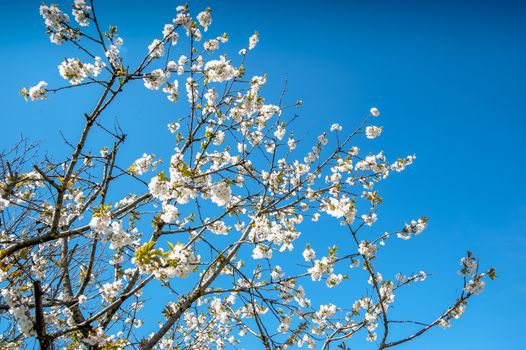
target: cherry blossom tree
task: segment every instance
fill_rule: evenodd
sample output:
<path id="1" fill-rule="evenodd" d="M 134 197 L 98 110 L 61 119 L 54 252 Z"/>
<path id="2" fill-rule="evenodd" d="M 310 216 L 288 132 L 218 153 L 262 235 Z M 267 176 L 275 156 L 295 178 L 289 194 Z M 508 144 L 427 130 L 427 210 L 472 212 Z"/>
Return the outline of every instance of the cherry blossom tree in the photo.
<path id="1" fill-rule="evenodd" d="M 130 66 L 120 51 L 124 41 L 115 25 L 106 30 L 99 25 L 93 1 L 75 0 L 71 11 L 43 3 L 39 9 L 52 44 L 77 46 L 80 56 L 64 58 L 57 68 L 65 85 L 51 88 L 45 80 L 20 92 L 27 101 L 45 100 L 66 89 L 93 89 L 100 96 L 91 109 L 69 121 L 83 124 L 77 140 L 65 142 L 70 154 L 62 159 L 42 156 L 36 145 L 24 140 L 0 154 L 0 329 L 0 349 L 39 347 L 43 349 L 222 349 L 258 343 L 258 348 L 273 349 L 297 348 L 348 349 L 351 344 L 369 341 L 381 350 L 408 342 L 437 326 L 446 328 L 463 313 L 470 298 L 484 290 L 486 277 L 495 278 L 495 270 L 480 271 L 478 259 L 470 251 L 460 262 L 459 296 L 427 322 L 402 320 L 391 317 L 396 294 L 426 279 L 426 272 L 385 276 L 377 266 L 377 260 L 390 240 L 410 240 L 424 231 L 429 220 L 425 217 L 394 225 L 392 232 L 373 233 L 382 199 L 375 184 L 413 164 L 413 154 L 389 161 L 383 152 L 375 153 L 356 147 L 357 139 L 367 145 L 382 134 L 379 109 L 372 107 L 359 126 L 349 132 L 336 123 L 314 137 L 308 152 L 303 152 L 310 139 L 296 140 L 292 128 L 299 102 L 286 105 L 283 98 L 269 103 L 260 93 L 268 77 L 249 74 L 243 66 L 259 42 L 259 33 L 254 33 L 235 58 L 218 53 L 229 40 L 228 34 L 207 38 L 207 31 L 212 23 L 212 11 L 208 7 L 193 17 L 188 5 L 179 6 L 173 20 L 159 29 L 159 37 L 143 50 L 144 58 L 135 66 Z M 185 114 L 166 127 L 173 136 L 172 155 L 167 161 L 146 152 L 130 165 L 121 160 L 127 136 L 106 113 L 130 84 L 143 84 L 146 90 L 162 90 L 166 97 L 160 103 L 184 105 Z M 298 247 L 303 221 L 318 221 L 322 215 L 333 219 L 334 230 L 348 238 L 345 245 L 336 246 L 329 237 Z M 311 302 L 309 295 L 322 293 L 327 288 L 354 288 L 362 296 L 337 306 L 327 293 L 322 304 Z M 152 299 L 168 300 L 158 315 L 152 315 Z M 117 188 L 130 188 L 129 194 L 119 197 Z M 99 145 L 95 154 L 88 149 L 87 143 Z M 286 264 L 278 265 L 275 257 L 286 257 Z M 102 132 L 107 138 L 93 137 L 95 130 Z M 340 284 L 348 278 L 353 285 Z"/>

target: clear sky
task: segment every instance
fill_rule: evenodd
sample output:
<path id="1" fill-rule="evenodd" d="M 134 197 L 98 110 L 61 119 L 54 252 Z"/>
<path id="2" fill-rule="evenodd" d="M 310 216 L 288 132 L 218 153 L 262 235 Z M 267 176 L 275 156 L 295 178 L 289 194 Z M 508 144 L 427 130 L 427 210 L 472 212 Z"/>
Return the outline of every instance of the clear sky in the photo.
<path id="1" fill-rule="evenodd" d="M 520 1 L 270 1 L 190 1 L 192 10 L 198 11 L 209 5 L 213 8 L 213 32 L 229 32 L 231 39 L 228 46 L 233 53 L 246 44 L 248 36 L 258 29 L 261 43 L 250 57 L 248 70 L 255 74 L 268 73 L 269 80 L 268 94 L 276 96 L 288 78 L 288 101 L 303 100 L 298 131 L 312 137 L 335 121 L 349 128 L 356 125 L 373 105 L 383 112 L 379 123 L 385 126 L 384 134 L 373 144 L 376 150 L 384 149 L 390 158 L 415 153 L 418 159 L 411 168 L 381 185 L 385 203 L 380 212 L 380 228 L 397 228 L 410 219 L 424 215 L 430 216 L 430 227 L 417 239 L 402 245 L 393 245 L 384 258 L 389 270 L 405 268 L 428 271 L 434 275 L 408 295 L 400 296 L 399 308 L 407 308 L 426 322 L 447 304 L 459 292 L 458 261 L 469 248 L 479 255 L 483 266 L 495 265 L 499 276 L 469 307 L 464 317 L 448 331 L 438 329 L 400 349 L 518 349 L 523 342 L 521 330 L 526 310 L 526 194 L 525 179 L 526 121 L 523 106 L 526 101 L 526 4 Z M 22 0 L 3 4 L 0 14 L 0 64 L 2 68 L 0 145 L 3 149 L 16 141 L 20 134 L 42 142 L 42 149 L 53 153 L 66 151 L 58 130 L 69 136 L 78 135 L 83 108 L 93 104 L 94 95 L 71 91 L 50 97 L 49 101 L 28 104 L 17 94 L 22 86 L 32 86 L 42 79 L 54 84 L 62 83 L 55 67 L 65 58 L 79 55 L 78 51 L 50 44 L 38 13 L 39 1 Z M 130 135 L 126 156 L 132 161 L 144 152 L 162 153 L 163 139 L 155 136 L 164 132 L 171 112 L 162 93 L 147 92 L 139 82 L 112 112 Z M 144 1 L 99 1 L 98 14 L 104 24 L 116 24 L 125 42 L 125 54 L 134 57 L 144 54 L 150 41 L 159 36 L 163 26 L 174 16 L 178 2 L 154 0 Z M 314 240 L 325 239 L 320 233 L 335 227 L 323 223 L 317 228 L 310 224 L 303 232 Z M 332 290 L 335 300 L 343 300 L 348 292 L 344 284 Z"/>

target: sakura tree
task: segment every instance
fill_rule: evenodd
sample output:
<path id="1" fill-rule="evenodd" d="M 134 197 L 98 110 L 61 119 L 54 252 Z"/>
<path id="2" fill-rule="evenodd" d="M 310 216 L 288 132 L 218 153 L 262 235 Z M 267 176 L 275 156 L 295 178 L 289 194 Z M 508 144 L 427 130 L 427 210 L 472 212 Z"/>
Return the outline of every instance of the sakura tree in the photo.
<path id="1" fill-rule="evenodd" d="M 188 5 L 179 6 L 173 20 L 159 29 L 159 37 L 140 50 L 145 55 L 137 65 L 131 65 L 121 53 L 123 40 L 116 26 L 101 28 L 92 1 L 76 0 L 68 12 L 53 4 L 39 6 L 52 44 L 77 46 L 80 57 L 66 57 L 57 67 L 65 85 L 51 88 L 45 80 L 20 93 L 29 101 L 45 100 L 67 89 L 92 89 L 100 96 L 84 115 L 63 117 L 83 126 L 77 141 L 66 140 L 67 158 L 43 156 L 27 139 L 0 154 L 0 330 L 0 349 L 20 349 L 38 346 L 43 349 L 218 349 L 248 346 L 269 349 L 297 348 L 346 349 L 363 342 L 380 349 L 394 347 L 417 338 L 436 326 L 445 328 L 462 315 L 470 298 L 484 290 L 486 277 L 495 278 L 495 270 L 481 271 L 473 253 L 461 259 L 459 296 L 428 321 L 401 320 L 391 317 L 396 295 L 427 278 L 425 272 L 385 275 L 377 267 L 378 258 L 392 240 L 409 240 L 423 232 L 429 220 L 425 217 L 394 225 L 391 233 L 373 231 L 382 198 L 375 185 L 412 164 L 416 156 L 404 156 L 389 162 L 385 154 L 357 148 L 357 143 L 380 137 L 383 128 L 376 125 L 381 112 L 373 107 L 358 126 L 349 132 L 337 123 L 318 135 L 297 140 L 291 130 L 299 102 L 286 105 L 283 98 L 269 102 L 261 94 L 267 75 L 252 75 L 243 68 L 260 39 L 256 31 L 234 58 L 219 53 L 228 42 L 228 34 L 207 38 L 213 12 L 208 7 L 193 17 Z M 170 159 L 163 160 L 151 153 L 139 154 L 132 164 L 121 161 L 127 135 L 106 114 L 131 84 L 143 84 L 146 90 L 162 90 L 166 97 L 158 103 L 184 105 L 185 113 L 168 125 L 166 132 L 173 134 Z M 336 234 L 348 236 L 347 244 L 336 246 L 329 235 L 308 245 L 297 243 L 306 220 L 317 222 L 323 215 L 332 218 Z M 325 289 L 351 288 L 362 296 L 337 306 Z M 312 302 L 310 295 L 325 295 L 323 304 Z M 308 152 L 297 145 L 312 142 Z M 119 194 L 123 187 L 131 191 L 123 197 Z M 165 304 L 152 315 L 159 300 Z M 106 137 L 94 137 L 95 129 Z"/>

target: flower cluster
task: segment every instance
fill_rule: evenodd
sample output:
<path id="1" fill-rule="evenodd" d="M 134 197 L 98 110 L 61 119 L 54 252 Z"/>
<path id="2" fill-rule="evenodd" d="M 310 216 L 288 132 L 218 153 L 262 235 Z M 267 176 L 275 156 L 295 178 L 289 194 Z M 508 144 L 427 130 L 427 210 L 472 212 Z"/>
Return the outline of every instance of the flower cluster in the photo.
<path id="1" fill-rule="evenodd" d="M 27 101 L 28 97 L 31 101 L 42 100 L 46 100 L 47 98 L 47 90 L 46 88 L 48 84 L 44 81 L 40 81 L 38 84 L 30 88 L 29 91 L 25 88 L 22 89 L 20 93 L 25 97 L 26 101 Z"/>
<path id="2" fill-rule="evenodd" d="M 378 247 L 374 244 L 364 240 L 359 245 L 358 250 L 360 254 L 368 258 L 374 258 L 375 255 L 378 249 Z"/>
<path id="3" fill-rule="evenodd" d="M 205 11 L 200 12 L 196 17 L 199 22 L 199 25 L 204 28 L 205 33 L 212 22 L 211 11 L 211 9 L 210 8 L 206 8 Z"/>
<path id="4" fill-rule="evenodd" d="M 142 157 L 138 158 L 130 167 L 128 170 L 131 173 L 135 175 L 141 175 L 151 170 L 155 170 L 156 166 L 161 162 L 159 161 L 154 161 L 155 156 L 154 154 L 150 154 L 144 153 Z"/>
<path id="5" fill-rule="evenodd" d="M 232 194 L 230 186 L 224 181 L 221 181 L 211 186 L 211 189 L 212 193 L 211 198 L 212 202 L 218 205 L 219 206 L 224 206 L 228 204 L 232 197 Z"/>
<path id="6" fill-rule="evenodd" d="M 160 248 L 155 250 L 153 242 L 148 242 L 136 250 L 136 255 L 132 262 L 139 268 L 140 272 L 144 274 L 154 274 L 159 279 L 170 279 L 175 277 L 182 278 L 187 278 L 191 273 L 195 271 L 200 261 L 200 256 L 193 253 L 191 249 L 180 243 L 173 245 L 169 244 L 171 249 L 166 253 Z"/>
<path id="7" fill-rule="evenodd" d="M 156 58 L 164 56 L 164 45 L 162 41 L 158 39 L 155 39 L 148 47 L 148 53 L 150 57 Z"/>
<path id="8" fill-rule="evenodd" d="M 89 25 L 90 13 L 92 9 L 91 6 L 86 5 L 86 0 L 75 0 L 74 3 L 72 12 L 75 18 L 79 25 L 83 26 L 87 26 Z"/>
<path id="9" fill-rule="evenodd" d="M 0 194 L 0 212 L 2 211 L 9 206 L 9 201 L 5 198 L 3 198 Z"/>
<path id="10" fill-rule="evenodd" d="M 249 38 L 249 45 L 248 49 L 251 50 L 255 48 L 259 41 L 259 34 L 260 33 L 256 32 Z"/>
<path id="11" fill-rule="evenodd" d="M 122 38 L 119 37 L 112 41 L 112 43 L 108 49 L 105 53 L 105 55 L 108 59 L 112 67 L 116 68 L 115 69 L 119 68 L 120 62 L 121 64 L 122 59 L 120 56 L 120 51 L 119 47 L 123 45 L 123 41 L 124 42 Z"/>
<path id="12" fill-rule="evenodd" d="M 46 27 L 50 35 L 50 39 L 53 44 L 61 45 L 64 40 L 68 40 L 74 35 L 72 31 L 68 28 L 67 24 L 70 21 L 69 16 L 61 11 L 55 3 L 49 6 L 42 4 L 40 7 L 40 15 L 44 18 Z"/>
<path id="13" fill-rule="evenodd" d="M 423 217 L 416 220 L 412 220 L 409 224 L 405 224 L 405 226 L 402 231 L 397 234 L 398 237 L 405 240 L 411 239 L 412 235 L 418 235 L 423 232 L 427 225 L 428 219 L 427 217 Z"/>
<path id="14" fill-rule="evenodd" d="M 212 60 L 207 62 L 204 67 L 206 75 L 209 81 L 214 82 L 223 82 L 234 78 L 239 75 L 239 70 L 238 70 L 232 66 L 231 62 L 226 60 L 225 56 L 221 56 L 219 60 Z"/>
<path id="15" fill-rule="evenodd" d="M 104 206 L 94 211 L 94 212 L 91 220 L 89 224 L 90 228 L 96 233 L 104 235 L 110 233 L 110 227 L 112 218 L 112 214 L 110 208 Z"/>
<path id="16" fill-rule="evenodd" d="M 153 90 L 157 90 L 164 84 L 165 84 L 167 78 L 167 74 L 164 70 L 160 69 L 156 69 L 143 78 L 144 84 L 144 86 L 148 89 Z"/>
<path id="17" fill-rule="evenodd" d="M 166 24 L 164 27 L 162 34 L 163 34 L 163 39 L 169 41 L 172 45 L 176 45 L 179 39 L 179 35 L 175 30 L 175 26 L 172 24 Z"/>
<path id="18" fill-rule="evenodd" d="M 111 242 L 110 249 L 117 250 L 121 249 L 127 246 L 132 245 L 133 241 L 130 233 L 123 229 L 121 220 L 120 221 L 112 222 L 111 226 L 111 230 L 109 238 Z M 134 233 L 137 233 L 137 229 L 134 229 Z"/>
<path id="19" fill-rule="evenodd" d="M 163 92 L 167 93 L 167 99 L 172 102 L 177 102 L 177 101 L 179 97 L 178 87 L 179 85 L 177 80 L 175 80 L 171 83 L 167 82 L 166 86 L 163 88 Z"/>
<path id="20" fill-rule="evenodd" d="M 331 274 L 332 276 L 333 268 L 333 261 L 327 257 L 323 257 L 323 258 L 319 260 L 315 260 L 312 267 L 308 269 L 308 273 L 309 273 L 313 281 L 317 281 L 321 280 L 324 274 Z"/>
<path id="21" fill-rule="evenodd" d="M 115 299 L 123 287 L 123 283 L 121 279 L 119 279 L 111 283 L 107 283 L 103 284 L 99 290 L 100 293 L 102 298 L 105 302 L 110 303 Z"/>
<path id="22" fill-rule="evenodd" d="M 179 212 L 176 206 L 167 203 L 163 203 L 163 212 L 160 218 L 164 222 L 170 224 L 168 223 L 173 223 L 179 216 Z"/>
<path id="23" fill-rule="evenodd" d="M 479 266 L 477 259 L 473 256 L 471 252 L 468 252 L 467 256 L 461 259 L 460 265 L 461 263 L 462 268 L 459 272 L 463 275 L 470 278 L 466 283 L 464 289 L 466 292 L 474 294 L 480 294 L 484 290 L 485 286 L 485 281 L 483 280 L 486 274 L 478 272 Z M 493 279 L 494 277 L 492 269 L 488 273 L 489 277 Z"/>
<path id="24" fill-rule="evenodd" d="M 330 215 L 338 219 L 343 218 L 342 224 L 346 223 L 351 224 L 353 223 L 357 212 L 354 201 L 346 195 L 344 195 L 339 198 L 335 197 L 331 197 L 327 199 L 323 199 L 320 205 L 320 211 L 325 212 Z"/>
<path id="25" fill-rule="evenodd" d="M 368 139 L 372 139 L 376 138 L 380 136 L 383 129 L 381 128 L 383 127 L 371 126 L 367 126 L 365 132 L 366 136 Z"/>
<path id="26" fill-rule="evenodd" d="M 22 295 L 16 287 L 14 288 L 2 288 L 1 293 L 4 298 L 6 303 L 9 308 L 9 312 L 17 321 L 19 330 L 27 337 L 31 336 L 36 334 L 32 320 L 29 313 L 28 301 Z"/>
<path id="27" fill-rule="evenodd" d="M 82 63 L 79 59 L 75 58 L 68 58 L 64 61 L 58 66 L 60 75 L 65 79 L 69 81 L 73 85 L 77 85 L 81 83 L 90 76 L 97 77 L 101 73 L 103 68 L 105 67 L 105 63 L 99 57 L 95 57 L 95 61 L 94 64 L 86 63 Z"/>

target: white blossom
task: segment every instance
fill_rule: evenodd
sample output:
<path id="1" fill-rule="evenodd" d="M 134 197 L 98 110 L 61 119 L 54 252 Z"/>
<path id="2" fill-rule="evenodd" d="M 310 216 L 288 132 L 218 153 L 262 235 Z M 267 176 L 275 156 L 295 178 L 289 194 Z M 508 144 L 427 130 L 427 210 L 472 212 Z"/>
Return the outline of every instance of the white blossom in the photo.
<path id="1" fill-rule="evenodd" d="M 327 278 L 326 283 L 327 287 L 331 288 L 336 286 L 340 284 L 343 280 L 344 278 L 342 274 L 335 274 L 333 273 Z"/>
<path id="2" fill-rule="evenodd" d="M 47 90 L 46 88 L 48 84 L 44 81 L 40 81 L 38 84 L 30 88 L 28 94 L 29 98 L 33 101 L 38 100 L 43 100 L 47 99 L 47 95 L 46 94 Z"/>
<path id="3" fill-rule="evenodd" d="M 225 206 L 231 199 L 232 195 L 230 186 L 224 181 L 222 181 L 214 184 L 211 188 L 212 194 L 211 198 L 212 202 L 218 205 L 219 206 Z"/>
<path id="4" fill-rule="evenodd" d="M 69 16 L 60 10 L 56 4 L 53 4 L 49 6 L 42 4 L 39 9 L 40 15 L 44 18 L 46 27 L 49 30 L 51 42 L 58 45 L 62 44 L 63 40 L 67 39 L 71 34 L 68 30 L 66 25 L 69 23 Z"/>
<path id="5" fill-rule="evenodd" d="M 370 226 L 372 226 L 377 220 L 377 214 L 375 213 L 370 214 L 372 215 L 362 215 L 362 219 L 365 225 Z"/>
<path id="6" fill-rule="evenodd" d="M 272 251 L 271 249 L 260 244 L 257 244 L 253 250 L 253 251 L 252 255 L 253 259 L 264 259 L 264 258 L 268 259 L 272 258 Z"/>
<path id="7" fill-rule="evenodd" d="M 174 122 L 167 124 L 168 130 L 169 132 L 173 134 L 173 133 L 177 132 L 177 131 L 180 127 L 180 123 Z"/>
<path id="8" fill-rule="evenodd" d="M 376 245 L 367 241 L 362 241 L 359 245 L 359 246 L 358 250 L 360 254 L 366 257 L 371 257 L 375 255 L 378 249 Z"/>
<path id="9" fill-rule="evenodd" d="M 3 198 L 0 195 L 0 211 L 1 211 L 8 207 L 9 205 L 9 201 L 7 199 Z"/>
<path id="10" fill-rule="evenodd" d="M 239 74 L 238 70 L 232 66 L 230 61 L 226 61 L 225 56 L 220 56 L 220 60 L 214 60 L 208 61 L 205 65 L 205 73 L 208 78 L 211 82 L 221 82 L 233 79 L 235 77 Z"/>
<path id="11" fill-rule="evenodd" d="M 9 313 L 14 317 L 18 324 L 18 327 L 20 331 L 24 336 L 29 337 L 36 335 L 36 331 L 34 330 L 33 323 L 29 315 L 29 309 L 24 302 L 23 297 L 17 288 L 13 288 L 5 287 L 7 288 L 2 288 L 1 293 L 4 298 L 6 303 L 9 308 Z"/>
<path id="12" fill-rule="evenodd" d="M 161 220 L 166 223 L 173 223 L 179 216 L 179 212 L 176 206 L 169 204 L 164 204 L 163 207 L 163 213 L 161 216 Z"/>
<path id="13" fill-rule="evenodd" d="M 96 77 L 101 73 L 104 63 L 96 56 L 94 64 L 86 63 L 82 63 L 79 59 L 75 58 L 68 58 L 64 61 L 58 66 L 60 75 L 65 79 L 69 81 L 73 85 L 77 85 L 79 84 L 90 75 Z"/>
<path id="14" fill-rule="evenodd" d="M 179 35 L 176 31 L 175 33 L 175 29 L 174 25 L 170 24 L 166 24 L 164 27 L 162 34 L 163 34 L 163 38 L 171 42 L 172 45 L 176 45 L 178 41 L 179 37 Z"/>
<path id="15" fill-rule="evenodd" d="M 143 78 L 144 84 L 144 85 L 147 89 L 154 90 L 158 90 L 166 81 L 167 76 L 165 72 L 161 69 L 156 69 L 147 75 Z"/>
<path id="16" fill-rule="evenodd" d="M 105 234 L 109 232 L 111 223 L 111 212 L 109 211 L 104 211 L 98 213 L 93 216 L 89 224 L 91 230 L 95 231 L 96 233 Z"/>
<path id="17" fill-rule="evenodd" d="M 313 267 L 309 268 L 308 271 L 311 276 L 312 281 L 317 281 L 321 280 L 324 274 L 332 274 L 333 270 L 331 262 L 328 257 L 323 257 L 322 259 L 314 261 Z"/>
<path id="18" fill-rule="evenodd" d="M 342 130 L 342 126 L 341 125 L 336 123 L 337 124 L 332 124 L 330 130 L 331 132 L 336 131 L 340 131 Z"/>
<path id="19" fill-rule="evenodd" d="M 373 126 L 367 126 L 366 129 L 365 134 L 366 132 L 366 137 L 369 139 L 373 139 L 379 137 L 382 131 L 382 129 L 381 127 Z"/>
<path id="20" fill-rule="evenodd" d="M 250 50 L 254 49 L 259 41 L 259 34 L 260 33 L 256 32 L 249 38 L 249 44 L 248 49 Z"/>
<path id="21" fill-rule="evenodd" d="M 205 11 L 200 12 L 197 16 L 198 22 L 199 20 L 199 25 L 202 26 L 205 32 L 209 29 L 208 28 L 212 22 L 211 11 L 211 9 L 210 8 L 206 8 Z"/>
<path id="22" fill-rule="evenodd" d="M 122 288 L 123 286 L 122 280 L 119 279 L 114 282 L 110 283 L 109 282 L 102 285 L 102 286 L 99 290 L 100 293 L 102 298 L 105 302 L 111 303 L 116 297 Z"/>
<path id="23" fill-rule="evenodd" d="M 169 278 L 177 277 L 182 278 L 187 278 L 189 274 L 193 272 L 201 257 L 195 255 L 191 250 L 187 249 L 181 244 L 177 244 L 170 252 L 166 260 L 173 262 L 162 272 Z"/>
<path id="24" fill-rule="evenodd" d="M 418 235 L 423 232 L 426 227 L 427 227 L 427 223 L 428 219 L 426 217 L 422 217 L 417 220 L 413 220 L 408 224 L 406 224 L 401 232 L 397 233 L 397 236 L 402 239 L 406 240 L 410 239 L 413 235 Z"/>
<path id="25" fill-rule="evenodd" d="M 481 279 L 475 279 L 477 280 L 472 280 L 468 281 L 464 289 L 467 292 L 475 294 L 479 294 L 484 290 L 485 286 L 485 282 Z"/>
<path id="26" fill-rule="evenodd" d="M 132 239 L 130 233 L 123 229 L 121 220 L 120 221 L 112 222 L 111 227 L 110 242 L 111 240 L 110 249 L 116 250 L 121 249 L 124 247 L 132 244 Z"/>
<path id="27" fill-rule="evenodd" d="M 314 250 L 308 246 L 307 246 L 303 253 L 304 260 L 306 261 L 310 261 L 314 259 L 316 255 Z"/>
<path id="28" fill-rule="evenodd" d="M 219 41 L 216 39 L 212 39 L 207 41 L 203 44 L 205 50 L 211 52 L 215 51 L 215 50 L 219 49 Z"/>
<path id="29" fill-rule="evenodd" d="M 151 154 L 144 153 L 143 156 L 134 161 L 133 165 L 128 169 L 134 174 L 141 175 L 150 170 L 155 170 L 156 162 L 154 162 L 154 159 L 155 155 Z"/>
<path id="30" fill-rule="evenodd" d="M 123 44 L 123 39 L 119 37 L 118 37 L 109 47 L 107 51 L 106 50 L 105 55 L 108 59 L 110 63 L 115 69 L 119 68 L 119 64 L 121 60 L 119 47 Z"/>
<path id="31" fill-rule="evenodd" d="M 75 0 L 74 2 L 72 14 L 74 15 L 75 19 L 79 25 L 84 26 L 88 26 L 89 24 L 89 17 L 91 10 L 91 6 L 86 5 L 86 0 Z"/>
<path id="32" fill-rule="evenodd" d="M 297 143 L 295 139 L 291 138 L 289 138 L 287 142 L 287 144 L 289 148 L 289 150 L 293 150 L 297 147 Z"/>
<path id="33" fill-rule="evenodd" d="M 163 92 L 167 93 L 167 99 L 172 102 L 176 102 L 178 99 L 179 94 L 178 91 L 178 87 L 179 85 L 177 80 L 175 80 L 171 83 L 168 82 L 164 88 L 163 87 Z"/>
<path id="34" fill-rule="evenodd" d="M 279 124 L 277 127 L 275 133 L 274 131 L 274 135 L 278 140 L 282 140 L 285 135 L 286 131 L 286 130 L 283 124 Z"/>
<path id="35" fill-rule="evenodd" d="M 154 39 L 150 45 L 148 47 L 149 56 L 156 58 L 161 57 L 164 55 L 164 45 L 161 40 L 157 39 Z"/>

